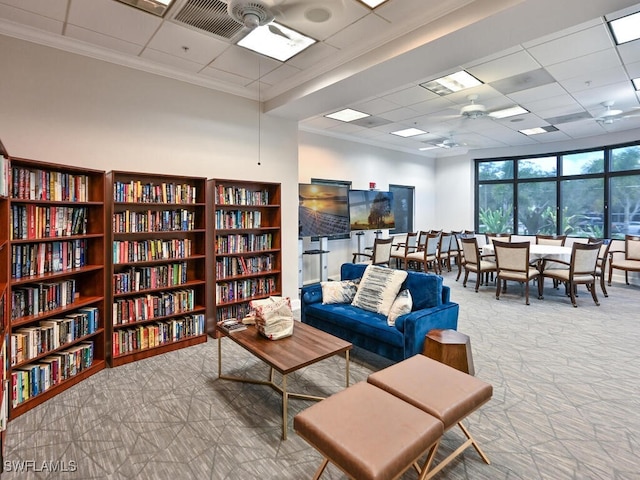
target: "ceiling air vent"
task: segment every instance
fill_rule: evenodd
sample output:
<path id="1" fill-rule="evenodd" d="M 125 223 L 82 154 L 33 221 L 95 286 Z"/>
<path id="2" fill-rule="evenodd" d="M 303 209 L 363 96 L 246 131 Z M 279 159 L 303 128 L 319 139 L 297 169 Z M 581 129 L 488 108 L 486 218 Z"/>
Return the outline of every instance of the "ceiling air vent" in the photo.
<path id="1" fill-rule="evenodd" d="M 188 0 L 180 11 L 174 16 L 174 21 L 186 24 L 190 26 L 227 39 L 234 37 L 243 27 L 242 25 L 232 19 L 227 12 L 227 4 L 219 0 Z"/>

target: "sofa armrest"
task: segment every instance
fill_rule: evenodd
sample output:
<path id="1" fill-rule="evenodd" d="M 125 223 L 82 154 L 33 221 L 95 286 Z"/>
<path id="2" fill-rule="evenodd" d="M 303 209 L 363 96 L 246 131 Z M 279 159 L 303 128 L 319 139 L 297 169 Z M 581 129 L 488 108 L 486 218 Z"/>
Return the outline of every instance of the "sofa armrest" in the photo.
<path id="1" fill-rule="evenodd" d="M 320 283 L 309 285 L 302 288 L 301 293 L 301 304 L 304 309 L 305 304 L 306 305 L 322 302 L 322 288 Z"/>
<path id="2" fill-rule="evenodd" d="M 451 302 L 450 297 L 450 291 L 451 291 L 449 286 L 443 285 L 442 292 L 442 303 L 445 304 L 449 303 Z"/>
<path id="3" fill-rule="evenodd" d="M 425 338 L 428 332 L 433 329 L 451 329 L 456 330 L 458 321 L 459 305 L 453 302 L 445 303 L 447 304 L 415 311 L 401 317 L 396 322 L 396 328 L 403 332 L 405 344 L 405 359 L 423 351 Z"/>

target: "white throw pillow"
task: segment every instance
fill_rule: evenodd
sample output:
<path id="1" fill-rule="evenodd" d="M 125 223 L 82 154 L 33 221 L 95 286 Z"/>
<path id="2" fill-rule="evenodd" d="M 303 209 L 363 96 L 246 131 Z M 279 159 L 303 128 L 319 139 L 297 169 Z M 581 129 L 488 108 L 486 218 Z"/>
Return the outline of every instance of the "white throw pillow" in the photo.
<path id="1" fill-rule="evenodd" d="M 402 289 L 398 294 L 392 305 L 388 315 L 387 322 L 389 326 L 394 326 L 397 318 L 402 315 L 410 313 L 412 309 L 412 298 L 410 293 L 408 289 Z"/>
<path id="2" fill-rule="evenodd" d="M 322 294 L 322 304 L 351 303 L 357 291 L 357 283 L 350 280 L 344 281 L 333 281 L 321 282 Z"/>
<path id="3" fill-rule="evenodd" d="M 367 310 L 388 316 L 391 307 L 400 289 L 402 284 L 408 275 L 406 271 L 372 265 L 368 265 L 360 282 L 355 296 L 351 305 Z"/>

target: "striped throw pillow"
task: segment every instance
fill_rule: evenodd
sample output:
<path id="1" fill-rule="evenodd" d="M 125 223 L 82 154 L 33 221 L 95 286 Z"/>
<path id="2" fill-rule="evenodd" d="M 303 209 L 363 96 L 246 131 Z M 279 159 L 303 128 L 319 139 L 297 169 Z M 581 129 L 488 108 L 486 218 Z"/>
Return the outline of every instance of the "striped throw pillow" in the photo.
<path id="1" fill-rule="evenodd" d="M 372 265 L 368 265 L 364 273 L 355 296 L 351 304 L 365 310 L 382 314 L 388 316 L 391 307 L 403 283 L 407 276 L 407 272 L 403 270 L 398 270 Z"/>

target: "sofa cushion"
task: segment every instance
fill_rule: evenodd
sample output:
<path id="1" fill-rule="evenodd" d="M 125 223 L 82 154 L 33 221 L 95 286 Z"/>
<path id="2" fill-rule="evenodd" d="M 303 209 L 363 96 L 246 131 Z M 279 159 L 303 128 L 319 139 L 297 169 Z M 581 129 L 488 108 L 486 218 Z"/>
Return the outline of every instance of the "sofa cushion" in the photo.
<path id="1" fill-rule="evenodd" d="M 396 297 L 404 281 L 407 277 L 407 272 L 374 265 L 369 265 L 365 270 L 352 303 L 352 305 L 371 312 L 375 312 L 387 316 Z"/>
<path id="2" fill-rule="evenodd" d="M 333 281 L 321 282 L 322 294 L 322 303 L 326 304 L 345 303 L 351 303 L 357 291 L 357 283 L 350 280 L 346 280 L 344 281 Z"/>
<path id="3" fill-rule="evenodd" d="M 394 326 L 397 318 L 402 315 L 410 313 L 412 309 L 412 300 L 411 295 L 408 289 L 402 289 L 398 294 L 391 307 L 389 314 L 387 318 L 387 322 L 389 326 Z"/>

